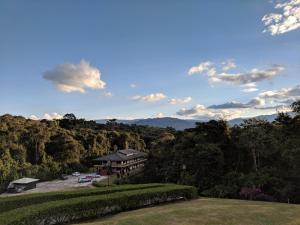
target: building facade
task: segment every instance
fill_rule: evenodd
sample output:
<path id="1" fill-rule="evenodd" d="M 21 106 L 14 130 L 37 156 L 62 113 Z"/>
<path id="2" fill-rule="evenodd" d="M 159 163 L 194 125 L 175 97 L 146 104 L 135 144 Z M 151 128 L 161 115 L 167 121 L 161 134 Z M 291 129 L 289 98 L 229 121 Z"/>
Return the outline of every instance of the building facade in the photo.
<path id="1" fill-rule="evenodd" d="M 110 172 L 121 176 L 133 174 L 138 172 L 142 170 L 144 166 L 144 164 L 147 159 L 146 157 L 147 155 L 146 153 L 142 152 L 132 149 L 126 149 L 122 150 L 118 150 L 116 153 L 111 154 L 95 159 L 94 158 L 95 167 L 101 175 L 106 175 Z"/>

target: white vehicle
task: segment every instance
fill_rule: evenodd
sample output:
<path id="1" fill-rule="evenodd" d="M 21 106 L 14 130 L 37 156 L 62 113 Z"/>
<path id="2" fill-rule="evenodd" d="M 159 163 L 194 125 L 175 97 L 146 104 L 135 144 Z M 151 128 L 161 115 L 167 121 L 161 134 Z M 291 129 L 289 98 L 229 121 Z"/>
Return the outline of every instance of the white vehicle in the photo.
<path id="1" fill-rule="evenodd" d="M 76 172 L 72 173 L 72 176 L 78 176 L 76 177 L 80 176 L 80 173 L 79 172 Z"/>
<path id="2" fill-rule="evenodd" d="M 100 178 L 102 176 L 100 174 L 94 173 L 90 175 L 94 178 Z"/>
<path id="3" fill-rule="evenodd" d="M 91 182 L 92 180 L 92 178 L 90 177 L 79 177 L 78 179 L 78 183 L 82 183 Z"/>

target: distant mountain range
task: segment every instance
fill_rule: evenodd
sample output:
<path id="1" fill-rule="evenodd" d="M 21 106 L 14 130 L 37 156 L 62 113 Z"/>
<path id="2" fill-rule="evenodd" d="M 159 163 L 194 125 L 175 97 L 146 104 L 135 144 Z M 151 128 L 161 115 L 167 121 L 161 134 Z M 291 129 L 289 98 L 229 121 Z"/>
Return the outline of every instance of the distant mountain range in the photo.
<path id="1" fill-rule="evenodd" d="M 195 127 L 195 123 L 198 122 L 203 122 L 205 121 L 195 120 L 187 120 L 169 117 L 164 117 L 160 118 L 150 118 L 144 119 L 124 120 L 117 120 L 118 123 L 129 124 L 144 125 L 149 126 L 166 128 L 167 127 L 171 127 L 177 130 L 182 130 Z M 277 114 L 274 114 L 270 115 L 260 115 L 253 118 L 266 120 L 270 122 L 274 121 L 277 116 Z M 242 123 L 244 119 L 250 119 L 248 118 L 235 118 L 237 119 L 229 120 L 228 122 L 230 126 L 238 125 Z M 96 120 L 97 123 L 101 123 L 102 124 L 106 123 L 109 119 L 99 119 L 101 120 Z"/>

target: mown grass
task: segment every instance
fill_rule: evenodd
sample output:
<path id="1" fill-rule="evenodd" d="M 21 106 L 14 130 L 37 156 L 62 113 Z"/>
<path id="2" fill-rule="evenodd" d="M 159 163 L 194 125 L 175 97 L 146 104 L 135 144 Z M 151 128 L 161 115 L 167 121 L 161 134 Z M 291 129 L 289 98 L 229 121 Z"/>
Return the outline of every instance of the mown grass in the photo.
<path id="1" fill-rule="evenodd" d="M 278 203 L 272 203 L 253 201 L 232 200 L 222 199 L 198 199 L 193 201 L 175 203 L 121 213 L 110 217 L 87 223 L 82 223 L 79 225 L 300 225 L 300 205 L 294 205 Z"/>

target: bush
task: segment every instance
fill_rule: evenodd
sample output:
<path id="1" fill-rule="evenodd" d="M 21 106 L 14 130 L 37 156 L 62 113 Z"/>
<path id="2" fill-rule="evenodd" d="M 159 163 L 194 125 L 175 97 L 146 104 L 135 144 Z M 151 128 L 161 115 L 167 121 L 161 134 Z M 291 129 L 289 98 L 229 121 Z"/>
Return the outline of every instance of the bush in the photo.
<path id="1" fill-rule="evenodd" d="M 267 194 L 263 193 L 263 191 L 259 188 L 255 188 L 243 187 L 240 192 L 240 196 L 244 199 L 251 200 L 271 201 L 275 201 L 276 199 L 273 197 Z"/>
<path id="2" fill-rule="evenodd" d="M 200 193 L 204 196 L 210 197 L 225 198 L 232 198 L 236 197 L 239 189 L 239 187 L 235 185 L 231 186 L 217 185 L 216 186 L 210 189 L 206 190 Z"/>
<path id="3" fill-rule="evenodd" d="M 175 200 L 181 198 L 188 199 L 195 198 L 197 194 L 196 188 L 190 186 L 172 185 L 163 185 L 165 186 L 152 188 L 113 193 L 106 195 L 89 196 L 57 201 L 53 201 L 49 202 L 17 209 L 1 214 L 0 217 L 1 225 L 40 225 L 59 224 L 81 219 L 93 218 L 99 216 L 106 215 L 110 213 L 114 213 L 142 207 L 149 205 Z"/>
<path id="4" fill-rule="evenodd" d="M 163 184 L 144 184 L 142 185 L 123 185 L 112 187 L 106 187 L 91 189 L 78 190 L 74 191 L 56 192 L 43 193 L 23 195 L 24 196 L 17 196 L 4 198 L 0 198 L 0 213 L 3 212 L 22 207 L 31 205 L 36 204 L 52 201 L 68 199 L 85 196 L 101 195 L 105 194 L 125 191 L 132 190 L 143 189 L 163 186 Z"/>

